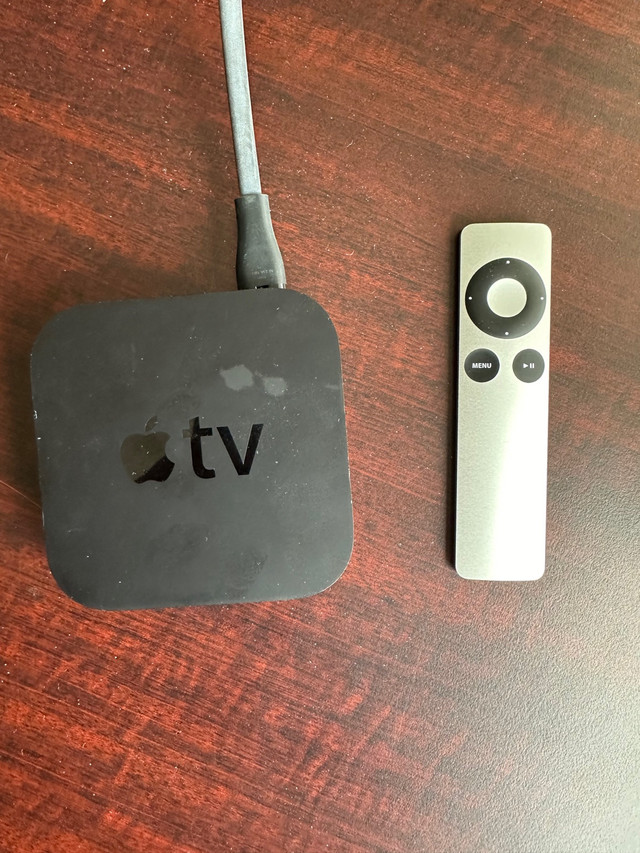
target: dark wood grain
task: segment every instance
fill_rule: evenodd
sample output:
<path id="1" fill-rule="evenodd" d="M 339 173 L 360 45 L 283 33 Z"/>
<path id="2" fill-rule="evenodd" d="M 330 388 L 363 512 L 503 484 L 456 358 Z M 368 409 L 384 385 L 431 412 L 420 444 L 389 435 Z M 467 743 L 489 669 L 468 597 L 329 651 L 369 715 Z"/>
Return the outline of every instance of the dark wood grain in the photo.
<path id="1" fill-rule="evenodd" d="M 356 530 L 354 558 L 342 579 L 324 595 L 293 603 L 106 614 L 81 608 L 60 593 L 48 570 L 43 548 L 28 373 L 29 351 L 40 328 L 55 312 L 79 302 L 232 289 L 235 242 L 232 198 L 236 192 L 216 3 L 211 0 L 81 0 L 63 3 L 5 0 L 0 19 L 0 338 L 3 427 L 0 449 L 0 850 L 34 853 L 125 851 L 308 853 L 637 853 L 640 849 L 639 613 L 640 519 L 640 15 L 636 0 L 449 0 L 299 3 L 246 0 L 245 14 L 259 152 L 291 286 L 315 297 L 332 315 L 342 343 Z M 468 221 L 546 221 L 554 233 L 548 556 L 546 577 L 531 585 L 483 584 L 459 580 L 450 565 L 455 259 L 455 236 Z"/>

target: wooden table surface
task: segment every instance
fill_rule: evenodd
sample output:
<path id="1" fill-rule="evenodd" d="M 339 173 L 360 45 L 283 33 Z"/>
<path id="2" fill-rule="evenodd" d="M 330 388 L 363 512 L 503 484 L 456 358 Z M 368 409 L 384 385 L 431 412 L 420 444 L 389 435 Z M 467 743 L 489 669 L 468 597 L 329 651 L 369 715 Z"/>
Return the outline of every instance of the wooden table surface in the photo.
<path id="1" fill-rule="evenodd" d="M 268 2 L 246 0 L 245 17 L 259 155 L 291 286 L 317 299 L 332 316 L 341 340 L 355 518 L 355 551 L 345 575 L 328 592 L 302 601 L 125 613 L 90 611 L 66 598 L 49 574 L 43 546 L 28 370 L 30 349 L 41 327 L 55 312 L 81 302 L 234 289 L 236 183 L 215 0 L 4 0 L 0 25 L 0 330 L 2 397 L 0 615 L 0 849 L 10 853 L 116 851 L 274 853 L 574 853 L 640 851 L 640 601 L 640 11 L 637 0 L 478 0 Z M 465 223 L 502 220 L 546 222 L 554 236 L 547 571 L 542 581 L 523 584 L 473 583 L 458 578 L 450 565 L 456 240 Z"/>

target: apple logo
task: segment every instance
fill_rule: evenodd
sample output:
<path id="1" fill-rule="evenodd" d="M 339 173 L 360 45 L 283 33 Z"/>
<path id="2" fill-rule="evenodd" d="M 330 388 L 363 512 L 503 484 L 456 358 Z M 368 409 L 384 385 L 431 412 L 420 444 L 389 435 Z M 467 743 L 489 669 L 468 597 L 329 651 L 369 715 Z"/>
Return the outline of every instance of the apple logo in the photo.
<path id="1" fill-rule="evenodd" d="M 128 474 L 136 484 L 148 481 L 155 481 L 162 482 L 168 479 L 174 467 L 175 463 L 168 458 L 165 450 L 166 444 L 170 437 L 167 432 L 151 432 L 158 422 L 157 416 L 153 416 L 148 421 L 145 427 L 145 434 L 133 434 L 126 437 L 121 446 L 121 459 Z"/>

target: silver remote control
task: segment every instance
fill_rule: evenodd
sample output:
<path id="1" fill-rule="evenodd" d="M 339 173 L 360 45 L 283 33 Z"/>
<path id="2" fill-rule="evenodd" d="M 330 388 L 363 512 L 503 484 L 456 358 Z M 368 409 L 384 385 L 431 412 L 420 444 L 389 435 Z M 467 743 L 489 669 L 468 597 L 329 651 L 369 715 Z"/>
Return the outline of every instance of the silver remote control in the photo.
<path id="1" fill-rule="evenodd" d="M 464 578 L 491 580 L 535 580 L 544 573 L 545 558 L 550 315 L 551 255 L 551 232 L 546 225 L 525 223 L 470 224 L 461 233 L 460 278 L 457 470 L 455 567 Z"/>

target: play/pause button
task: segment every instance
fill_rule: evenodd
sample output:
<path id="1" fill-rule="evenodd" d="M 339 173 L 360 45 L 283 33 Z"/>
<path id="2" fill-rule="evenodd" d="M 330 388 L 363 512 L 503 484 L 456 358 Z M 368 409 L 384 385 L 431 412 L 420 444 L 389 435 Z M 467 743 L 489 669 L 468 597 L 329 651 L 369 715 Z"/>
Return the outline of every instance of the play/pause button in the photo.
<path id="1" fill-rule="evenodd" d="M 517 378 L 524 382 L 531 383 L 536 381 L 543 375 L 545 367 L 544 359 L 540 353 L 532 349 L 527 349 L 520 352 L 515 358 L 513 364 L 513 369 Z"/>

